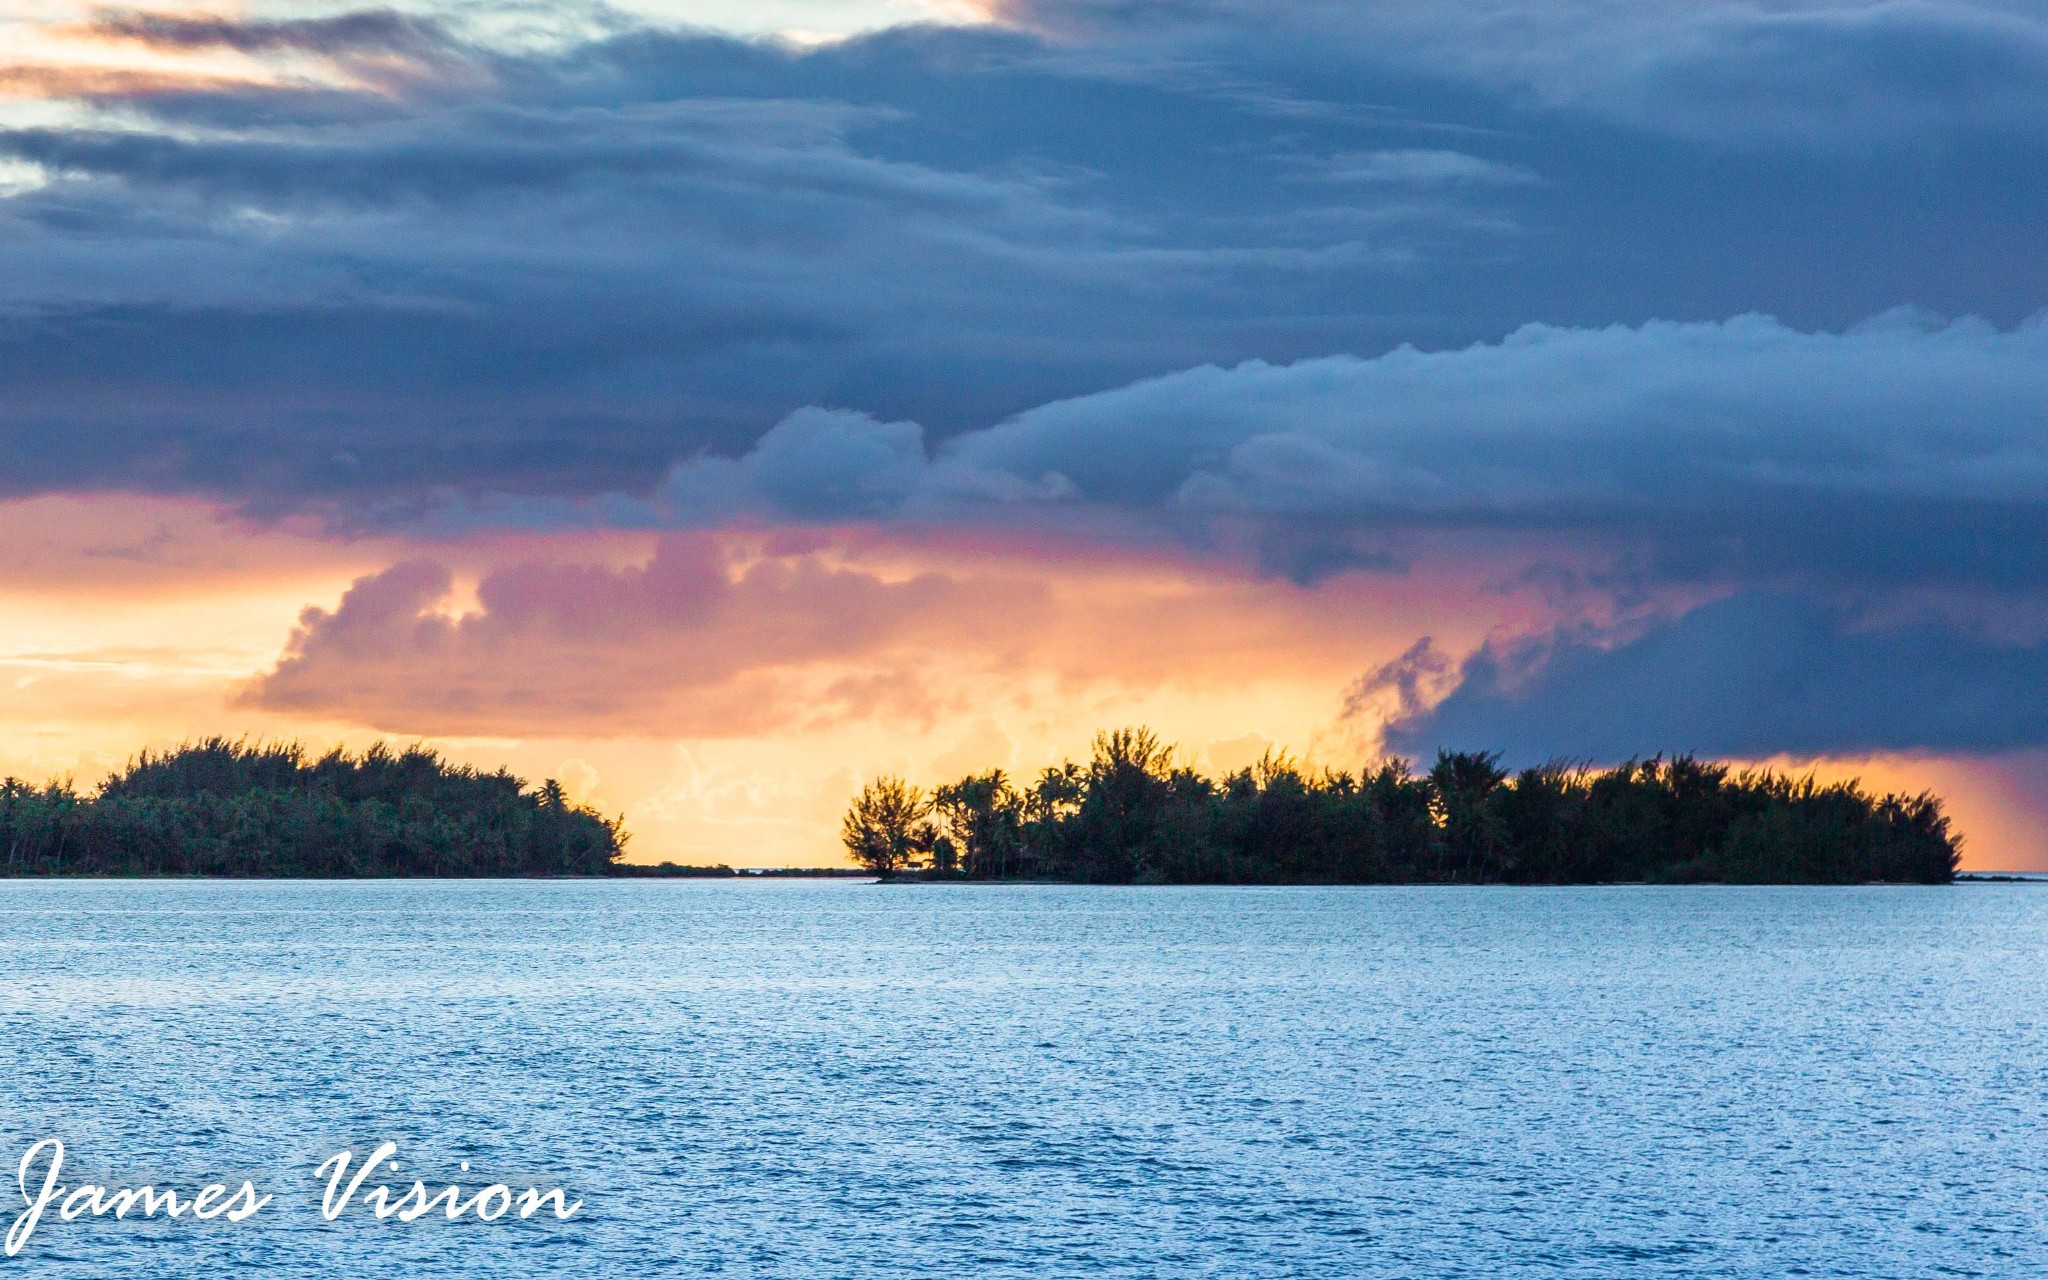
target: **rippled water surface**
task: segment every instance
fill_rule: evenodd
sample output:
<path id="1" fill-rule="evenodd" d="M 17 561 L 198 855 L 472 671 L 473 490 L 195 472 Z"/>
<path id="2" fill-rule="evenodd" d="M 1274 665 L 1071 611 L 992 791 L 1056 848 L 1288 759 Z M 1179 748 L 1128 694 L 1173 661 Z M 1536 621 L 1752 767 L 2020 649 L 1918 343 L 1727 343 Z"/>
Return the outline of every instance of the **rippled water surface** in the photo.
<path id="1" fill-rule="evenodd" d="M 0 1273 L 43 1276 L 993 1277 L 2048 1276 L 2048 886 L 1977 885 L 1938 889 L 1150 889 L 647 882 L 315 884 L 0 882 L 0 1165 L 9 1221 L 20 1208 L 13 1166 L 36 1138 L 61 1137 L 77 1178 L 123 1185 L 251 1178 L 277 1200 L 241 1225 L 47 1220 Z M 405 1176 L 566 1186 L 587 1207 L 568 1223 L 322 1221 L 313 1169 L 328 1153 L 397 1140 Z"/>

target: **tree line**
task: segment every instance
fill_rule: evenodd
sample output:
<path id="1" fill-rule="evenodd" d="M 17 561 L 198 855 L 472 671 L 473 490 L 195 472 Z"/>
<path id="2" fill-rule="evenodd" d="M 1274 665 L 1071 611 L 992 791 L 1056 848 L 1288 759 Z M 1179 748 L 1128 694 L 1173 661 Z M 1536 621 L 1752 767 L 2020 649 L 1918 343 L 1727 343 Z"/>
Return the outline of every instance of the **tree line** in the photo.
<path id="1" fill-rule="evenodd" d="M 421 745 L 397 752 L 380 743 L 355 756 L 338 748 L 316 758 L 296 743 L 256 744 L 213 738 L 161 753 L 145 752 L 88 795 L 61 781 L 38 786 L 11 777 L 0 782 L 0 875 L 193 875 L 244 877 L 607 875 L 624 849 L 621 824 L 570 801 L 554 779 L 534 789 L 504 769 L 489 773 L 451 764 Z"/>
<path id="2" fill-rule="evenodd" d="M 1100 883 L 1437 883 L 1574 884 L 1635 881 L 1762 883 L 1948 883 L 1958 867 L 1960 840 L 1933 795 L 1869 794 L 1856 781 L 1827 784 L 1762 769 L 1738 769 L 1686 755 L 1633 760 L 1604 770 L 1562 762 L 1510 772 L 1491 752 L 1441 752 L 1426 773 L 1392 758 L 1355 772 L 1304 769 L 1281 753 L 1217 779 L 1184 767 L 1151 731 L 1140 728 L 1098 734 L 1090 761 L 1049 767 L 1023 786 L 994 769 L 925 792 L 892 775 L 869 781 L 847 811 L 841 833 L 849 854 L 870 872 L 978 879 L 1031 878 Z"/>

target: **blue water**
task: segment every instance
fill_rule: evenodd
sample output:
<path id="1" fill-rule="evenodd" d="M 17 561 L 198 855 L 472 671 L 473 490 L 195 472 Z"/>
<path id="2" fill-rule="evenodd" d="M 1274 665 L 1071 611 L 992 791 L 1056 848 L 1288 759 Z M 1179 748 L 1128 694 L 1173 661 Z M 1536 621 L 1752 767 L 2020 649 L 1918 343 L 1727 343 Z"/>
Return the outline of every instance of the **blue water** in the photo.
<path id="1" fill-rule="evenodd" d="M 0 1276 L 740 1277 L 1875 1277 L 2048 1274 L 2048 887 L 1982 884 L 1941 889 L 1141 889 L 750 882 L 242 884 L 0 881 L 0 1226 L 20 1209 L 13 1166 L 35 1139 L 59 1136 L 82 1179 L 194 1187 L 216 1176 L 252 1179 L 276 1201 L 241 1224 L 46 1220 Z M 389 1138 L 407 1175 L 562 1186 L 586 1205 L 570 1222 L 324 1222 L 313 1168 L 325 1155 Z"/>

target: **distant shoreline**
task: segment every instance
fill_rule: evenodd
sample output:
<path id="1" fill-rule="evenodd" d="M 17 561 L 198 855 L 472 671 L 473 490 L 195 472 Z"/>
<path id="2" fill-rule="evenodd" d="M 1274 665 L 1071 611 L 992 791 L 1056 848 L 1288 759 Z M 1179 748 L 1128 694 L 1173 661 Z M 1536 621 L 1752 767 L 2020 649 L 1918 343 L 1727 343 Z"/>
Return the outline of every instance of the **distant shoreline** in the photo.
<path id="1" fill-rule="evenodd" d="M 1950 883 L 1958 870 L 1960 841 L 1933 795 L 1869 794 L 1852 782 L 1830 783 L 1680 756 L 1630 761 L 1604 770 L 1559 763 L 1510 772 L 1493 753 L 1441 753 L 1426 774 L 1393 757 L 1356 772 L 1305 768 L 1280 753 L 1218 779 L 1176 762 L 1176 751 L 1143 728 L 1099 734 L 1092 759 L 1049 767 L 1021 786 L 999 771 L 965 777 L 928 794 L 898 776 L 871 777 L 844 816 L 842 841 L 855 866 L 739 870 L 729 865 L 627 864 L 624 824 L 572 798 L 560 784 L 454 765 L 423 746 L 309 753 L 302 745 L 216 738 L 140 755 L 88 793 L 64 781 L 0 780 L 0 876 L 281 880 L 553 878 L 690 879 L 881 879 L 1020 883 L 1302 885 L 1733 883 L 1756 884 Z"/>
<path id="2" fill-rule="evenodd" d="M 658 864 L 614 863 L 605 876 L 592 878 L 710 879 L 818 879 L 873 878 L 873 873 L 858 867 L 834 868 L 736 868 L 723 864 L 703 866 L 665 862 Z"/>
<path id="3" fill-rule="evenodd" d="M 0 883 L 115 882 L 301 883 L 512 882 L 524 883 L 642 881 L 845 881 L 876 885 L 912 885 L 1148 888 L 1465 888 L 1494 890 L 1581 888 L 1803 888 L 1946 887 L 1958 885 L 2048 885 L 2048 872 L 1959 872 L 1949 881 L 1868 880 L 1864 881 L 1726 881 L 1591 880 L 1566 882 L 1451 881 L 1447 880 L 1320 881 L 1096 882 L 1040 877 L 982 878 L 915 872 L 881 877 L 862 869 L 800 868 L 727 869 L 684 867 L 671 871 L 654 870 L 660 864 L 632 864 L 631 868 L 596 873 L 468 874 L 361 874 L 357 875 L 122 872 L 0 873 Z"/>

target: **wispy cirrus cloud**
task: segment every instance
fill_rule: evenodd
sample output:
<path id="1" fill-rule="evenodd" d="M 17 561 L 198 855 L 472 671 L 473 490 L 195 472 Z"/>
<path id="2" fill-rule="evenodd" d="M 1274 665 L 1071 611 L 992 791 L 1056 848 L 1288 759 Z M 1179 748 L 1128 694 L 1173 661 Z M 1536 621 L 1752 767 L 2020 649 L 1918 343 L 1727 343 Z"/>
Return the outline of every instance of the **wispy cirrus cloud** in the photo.
<path id="1" fill-rule="evenodd" d="M 0 97 L 60 100 L 118 108 L 125 105 L 269 95 L 398 94 L 468 79 L 475 73 L 462 41 L 435 19 L 387 10 L 365 10 L 324 17 L 271 19 L 172 10 L 98 8 L 73 16 L 0 18 L 7 45 L 0 55 Z"/>

